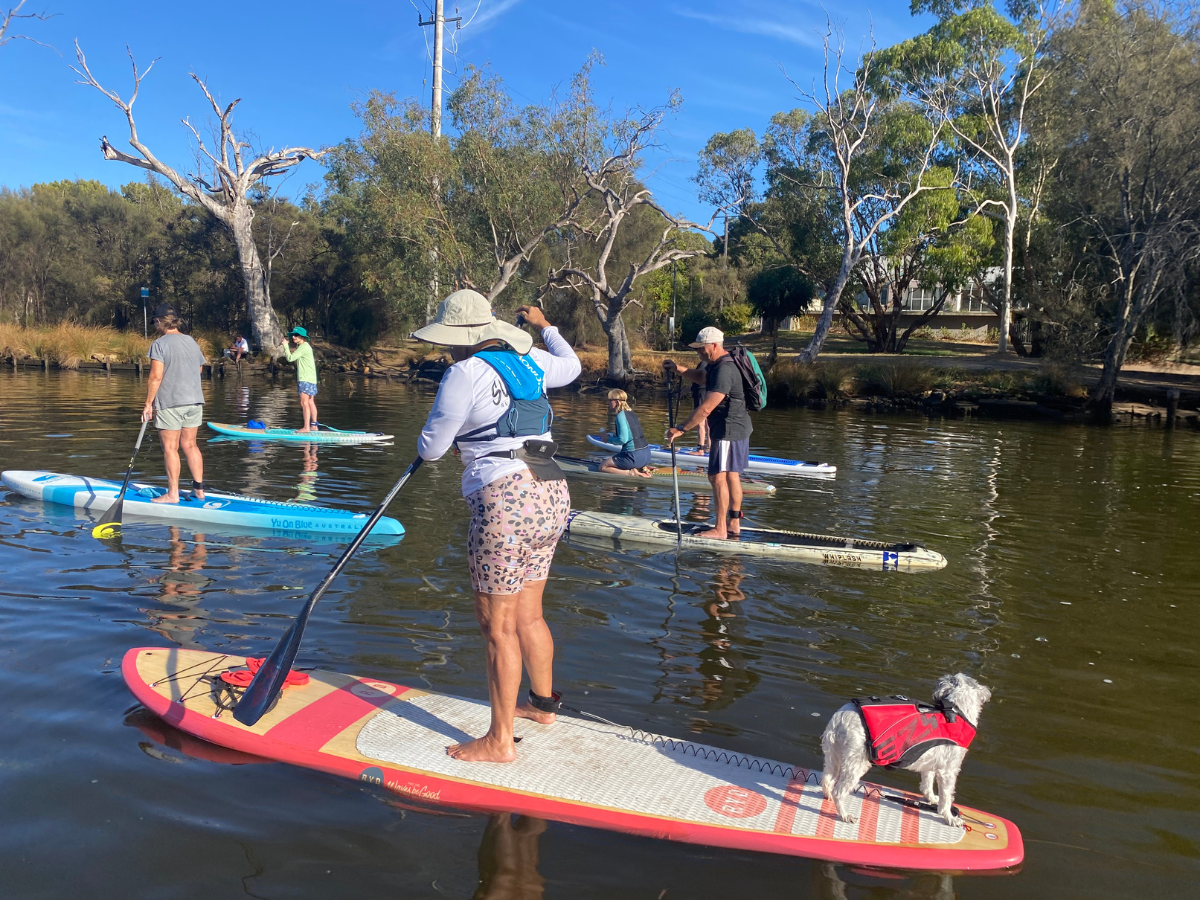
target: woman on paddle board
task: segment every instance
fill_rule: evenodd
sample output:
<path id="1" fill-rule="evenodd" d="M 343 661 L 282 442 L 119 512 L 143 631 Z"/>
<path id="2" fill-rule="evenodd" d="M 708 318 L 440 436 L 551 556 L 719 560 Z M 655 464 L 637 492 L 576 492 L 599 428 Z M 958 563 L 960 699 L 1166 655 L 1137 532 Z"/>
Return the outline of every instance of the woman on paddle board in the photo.
<path id="1" fill-rule="evenodd" d="M 542 614 L 542 596 L 556 544 L 566 525 L 570 502 L 565 476 L 553 460 L 552 413 L 545 391 L 571 383 L 580 375 L 580 362 L 569 344 L 536 307 L 521 307 L 517 313 L 539 330 L 548 350 L 532 349 L 533 340 L 525 331 L 496 319 L 486 298 L 474 290 L 459 290 L 442 301 L 435 320 L 412 335 L 419 340 L 450 347 L 455 363 L 444 374 L 432 409 L 418 441 L 420 458 L 435 461 L 456 445 L 463 461 L 462 493 L 472 511 L 467 545 L 477 618 L 486 641 L 487 674 L 492 713 L 490 730 L 482 738 L 449 747 L 447 753 L 462 760 L 508 762 L 516 758 L 512 723 L 516 715 L 550 725 L 559 706 L 552 679 L 553 640 Z M 531 680 L 527 703 L 518 704 L 523 662 Z"/>
<path id="2" fill-rule="evenodd" d="M 196 441 L 197 428 L 202 424 L 204 399 L 201 381 L 201 373 L 206 360 L 196 341 L 178 330 L 179 320 L 173 307 L 163 302 L 156 308 L 153 323 L 160 336 L 152 343 L 148 353 L 151 365 L 146 399 L 141 420 L 145 422 L 153 418 L 161 440 L 168 483 L 167 493 L 152 500 L 156 503 L 179 504 L 180 448 L 185 455 L 192 478 L 192 496 L 197 499 L 204 499 L 203 458 Z"/>
<path id="3" fill-rule="evenodd" d="M 615 438 L 622 448 L 617 454 L 604 460 L 600 466 L 600 471 L 616 474 L 627 474 L 639 477 L 653 477 L 650 470 L 651 458 L 649 445 L 645 438 L 638 418 L 629 405 L 627 393 L 620 389 L 611 389 L 607 395 L 610 412 L 615 415 Z"/>

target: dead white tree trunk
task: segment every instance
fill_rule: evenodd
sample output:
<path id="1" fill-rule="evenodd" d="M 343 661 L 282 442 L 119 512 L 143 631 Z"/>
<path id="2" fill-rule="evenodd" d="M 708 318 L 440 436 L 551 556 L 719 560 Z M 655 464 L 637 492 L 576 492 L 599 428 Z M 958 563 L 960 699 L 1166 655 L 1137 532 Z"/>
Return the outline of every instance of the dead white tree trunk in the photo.
<path id="1" fill-rule="evenodd" d="M 671 215 L 656 203 L 651 192 L 636 180 L 643 151 L 651 145 L 667 111 L 675 109 L 681 101 L 673 94 L 668 104 L 628 118 L 613 127 L 614 146 L 601 160 L 581 164 L 585 190 L 564 219 L 564 233 L 585 237 L 598 249 L 595 263 L 577 264 L 572 258 L 570 237 L 566 263 L 548 272 L 547 286 L 564 285 L 590 297 L 595 314 L 608 339 L 608 377 L 621 382 L 632 376 L 631 349 L 622 314 L 632 301 L 631 292 L 639 278 L 679 261 L 705 253 L 703 249 L 682 249 L 676 245 L 676 236 L 685 229 L 712 233 L 712 224 L 727 208 L 718 208 L 705 226 Z M 610 277 L 609 271 L 621 226 L 640 206 L 655 210 L 666 223 L 655 245 L 639 259 L 628 261 L 624 276 Z"/>
<path id="2" fill-rule="evenodd" d="M 859 159 L 877 137 L 875 121 L 882 100 L 870 88 L 876 53 L 874 43 L 853 72 L 843 66 L 844 36 L 830 21 L 823 37 L 824 57 L 823 81 L 820 93 L 815 88 L 808 93 L 796 85 L 800 95 L 815 108 L 818 119 L 822 120 L 832 159 L 832 184 L 796 185 L 821 189 L 834 189 L 839 200 L 844 245 L 839 270 L 827 291 L 813 336 L 798 356 L 799 361 L 809 364 L 815 361 L 827 337 L 842 294 L 875 236 L 903 211 L 914 198 L 927 191 L 947 189 L 941 185 L 926 184 L 923 179 L 933 163 L 934 152 L 940 144 L 942 129 L 932 123 L 928 142 L 921 156 L 910 170 L 899 177 L 890 179 L 858 179 L 852 176 Z M 843 72 L 853 75 L 852 87 L 841 90 L 840 79 Z"/>
<path id="3" fill-rule="evenodd" d="M 21 10 L 28 0 L 20 0 L 15 7 L 5 9 L 0 7 L 0 47 L 15 40 L 23 40 L 53 49 L 50 45 L 45 44 L 27 35 L 12 32 L 12 27 L 16 21 L 23 19 L 34 19 L 44 21 L 52 18 L 57 14 L 37 13 L 22 13 Z"/>
<path id="4" fill-rule="evenodd" d="M 101 150 L 105 159 L 123 162 L 155 173 L 168 180 L 178 192 L 201 206 L 222 222 L 232 233 L 242 270 L 252 335 L 264 351 L 276 356 L 283 343 L 283 333 L 269 299 L 265 269 L 254 239 L 253 230 L 254 211 L 250 197 L 251 189 L 264 179 L 282 174 L 306 159 L 319 160 L 326 151 L 302 147 L 287 147 L 248 158 L 249 143 L 235 135 L 231 118 L 240 98 L 222 108 L 203 80 L 193 73 L 192 77 L 204 94 L 218 122 L 215 147 L 210 149 L 188 117 L 181 120 L 196 140 L 198 161 L 210 170 L 207 178 L 198 173 L 189 173 L 186 177 L 156 157 L 140 139 L 132 110 L 143 80 L 153 67 L 154 61 L 141 73 L 129 52 L 135 84 L 128 102 L 115 92 L 105 89 L 91 73 L 83 52 L 76 41 L 77 68 L 71 67 L 79 77 L 79 83 L 92 86 L 106 96 L 125 114 L 130 134 L 129 142 L 138 155 L 125 154 L 112 146 L 105 135 L 101 140 Z"/>

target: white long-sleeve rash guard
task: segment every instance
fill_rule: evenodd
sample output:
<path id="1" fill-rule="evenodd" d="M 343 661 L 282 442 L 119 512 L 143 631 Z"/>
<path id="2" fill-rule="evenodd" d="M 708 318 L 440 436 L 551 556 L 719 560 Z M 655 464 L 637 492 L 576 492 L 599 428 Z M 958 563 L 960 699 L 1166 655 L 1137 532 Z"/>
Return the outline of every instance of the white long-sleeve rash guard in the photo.
<path id="1" fill-rule="evenodd" d="M 443 375 L 432 409 L 418 440 L 418 454 L 425 460 L 438 460 L 448 451 L 458 436 L 495 423 L 509 407 L 510 395 L 502 378 L 484 361 L 472 357 L 451 366 Z M 533 436 L 462 442 L 459 448 L 465 469 L 462 478 L 462 494 L 466 497 L 495 480 L 526 468 L 519 460 L 488 458 L 488 453 L 519 448 Z M 544 373 L 544 387 L 548 389 L 565 386 L 577 378 L 581 370 L 579 359 L 570 345 L 552 325 L 542 330 L 542 339 L 548 350 L 532 349 L 530 355 Z M 551 432 L 536 439 L 552 441 Z"/>

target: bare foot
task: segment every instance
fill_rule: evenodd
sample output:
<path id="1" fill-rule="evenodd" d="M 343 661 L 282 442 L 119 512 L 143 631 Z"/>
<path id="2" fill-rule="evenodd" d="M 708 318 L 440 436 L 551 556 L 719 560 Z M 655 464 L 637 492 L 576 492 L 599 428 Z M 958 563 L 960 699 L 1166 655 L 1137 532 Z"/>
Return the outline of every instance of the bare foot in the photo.
<path id="1" fill-rule="evenodd" d="M 553 724 L 556 720 L 556 714 L 542 711 L 527 703 L 517 706 L 515 713 L 515 717 L 529 719 L 538 723 L 546 725 Z"/>
<path id="2" fill-rule="evenodd" d="M 728 538 L 728 535 L 725 529 L 714 528 L 697 534 L 696 537 L 723 540 Z"/>
<path id="3" fill-rule="evenodd" d="M 205 492 L 202 490 L 198 490 L 192 492 L 193 497 L 198 500 L 203 501 L 205 498 Z"/>
<path id="4" fill-rule="evenodd" d="M 177 504 L 179 501 L 178 493 L 173 495 L 168 493 L 152 499 L 152 503 L 160 503 Z"/>
<path id="5" fill-rule="evenodd" d="M 514 761 L 516 757 L 515 744 L 510 740 L 505 748 L 488 734 L 482 738 L 447 747 L 447 754 L 453 758 L 463 761 L 475 761 L 505 763 Z"/>
<path id="6" fill-rule="evenodd" d="M 306 428 L 296 429 L 297 433 L 307 433 L 311 432 L 312 429 L 305 427 Z"/>

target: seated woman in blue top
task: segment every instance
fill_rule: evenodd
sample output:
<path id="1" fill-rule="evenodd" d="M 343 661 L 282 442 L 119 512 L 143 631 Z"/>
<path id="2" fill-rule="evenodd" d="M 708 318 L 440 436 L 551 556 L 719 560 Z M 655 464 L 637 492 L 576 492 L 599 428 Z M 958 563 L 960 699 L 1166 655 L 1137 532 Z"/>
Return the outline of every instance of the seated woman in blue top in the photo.
<path id="1" fill-rule="evenodd" d="M 616 441 L 622 444 L 621 451 L 601 463 L 600 471 L 617 474 L 628 474 L 640 477 L 651 477 L 652 473 L 650 469 L 651 457 L 648 443 L 644 437 L 638 418 L 632 411 L 628 403 L 628 396 L 623 390 L 613 389 L 608 392 L 609 410 L 615 414 Z"/>

